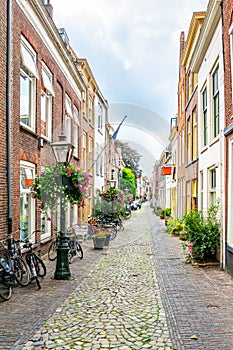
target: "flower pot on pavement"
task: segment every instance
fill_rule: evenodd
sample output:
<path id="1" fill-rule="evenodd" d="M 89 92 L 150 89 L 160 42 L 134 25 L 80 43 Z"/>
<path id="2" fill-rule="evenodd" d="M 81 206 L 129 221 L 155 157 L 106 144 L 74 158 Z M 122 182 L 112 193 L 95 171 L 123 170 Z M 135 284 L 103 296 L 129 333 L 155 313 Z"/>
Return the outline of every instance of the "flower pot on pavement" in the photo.
<path id="1" fill-rule="evenodd" d="M 111 234 L 106 234 L 106 236 L 104 246 L 109 246 L 109 245 Z"/>
<path id="2" fill-rule="evenodd" d="M 106 237 L 105 239 L 105 237 L 101 238 L 102 237 L 93 237 L 94 249 L 103 249 L 105 242 Z"/>

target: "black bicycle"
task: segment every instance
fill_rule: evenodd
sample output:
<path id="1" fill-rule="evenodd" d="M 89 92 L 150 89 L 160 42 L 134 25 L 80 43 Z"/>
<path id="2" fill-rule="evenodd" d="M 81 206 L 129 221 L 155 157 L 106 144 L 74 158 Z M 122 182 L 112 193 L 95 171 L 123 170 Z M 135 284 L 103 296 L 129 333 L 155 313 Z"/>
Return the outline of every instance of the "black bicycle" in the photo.
<path id="1" fill-rule="evenodd" d="M 0 258 L 0 297 L 5 301 L 9 300 L 11 298 L 12 294 L 12 281 L 14 272 L 13 271 L 4 258 Z"/>
<path id="2" fill-rule="evenodd" d="M 76 233 L 68 232 L 66 233 L 67 237 L 67 243 L 69 247 L 68 256 L 68 260 L 70 264 L 73 262 L 75 256 L 77 256 L 80 258 L 78 259 L 83 259 L 83 250 L 79 242 L 78 241 Z M 56 239 L 56 240 L 52 242 L 49 248 L 48 253 L 48 257 L 50 261 L 54 261 L 57 257 L 57 250 L 59 243 L 60 232 L 57 232 Z"/>
<path id="3" fill-rule="evenodd" d="M 2 257 L 6 262 L 9 266 L 11 271 L 12 271 L 11 278 L 11 283 L 12 287 L 15 287 L 19 285 L 24 287 L 28 285 L 30 280 L 30 273 L 27 266 L 26 262 L 23 260 L 21 250 L 20 244 L 21 240 L 18 239 L 18 240 L 14 238 L 12 233 L 8 235 L 5 241 L 4 252 L 4 256 Z M 14 233 L 16 233 L 20 230 L 18 230 Z"/>
<path id="4" fill-rule="evenodd" d="M 29 250 L 27 251 L 26 256 L 26 261 L 30 269 L 31 273 L 31 281 L 34 280 L 35 280 L 39 290 L 41 289 L 41 285 L 40 282 L 39 277 L 44 277 L 46 274 L 46 267 L 44 263 L 39 254 L 39 251 L 37 254 L 34 250 L 33 252 L 33 243 L 31 242 L 28 239 L 24 241 L 23 247 Z"/>

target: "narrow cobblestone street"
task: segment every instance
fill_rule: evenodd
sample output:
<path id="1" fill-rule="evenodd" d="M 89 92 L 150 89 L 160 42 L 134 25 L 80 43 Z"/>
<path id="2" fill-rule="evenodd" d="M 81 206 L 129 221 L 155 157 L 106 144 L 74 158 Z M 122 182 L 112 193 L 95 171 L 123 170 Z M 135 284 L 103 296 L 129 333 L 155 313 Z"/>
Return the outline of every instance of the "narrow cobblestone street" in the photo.
<path id="1" fill-rule="evenodd" d="M 85 258 L 81 261 L 77 259 L 71 266 L 72 281 L 57 281 L 53 279 L 55 264 L 46 260 L 48 274 L 42 282 L 42 289 L 37 291 L 34 283 L 24 289 L 16 288 L 11 300 L 0 304 L 0 350 L 7 350 L 78 349 L 173 349 L 184 350 L 206 349 L 210 350 L 225 349 L 233 349 L 233 306 L 232 302 L 233 280 L 229 275 L 217 268 L 195 268 L 184 263 L 180 241 L 177 237 L 172 237 L 165 233 L 164 222 L 154 215 L 147 202 L 140 210 L 134 212 L 131 219 L 125 222 L 125 231 L 119 233 L 117 238 L 103 251 L 93 249 L 91 242 L 87 241 L 83 245 Z"/>

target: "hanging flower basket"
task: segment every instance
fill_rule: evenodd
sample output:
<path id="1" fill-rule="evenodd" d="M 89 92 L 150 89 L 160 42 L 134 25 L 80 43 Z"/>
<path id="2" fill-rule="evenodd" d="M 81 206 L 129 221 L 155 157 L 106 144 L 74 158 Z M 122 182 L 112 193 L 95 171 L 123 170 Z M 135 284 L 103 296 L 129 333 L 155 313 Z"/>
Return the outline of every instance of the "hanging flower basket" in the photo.
<path id="1" fill-rule="evenodd" d="M 172 173 L 172 167 L 170 166 L 165 166 L 161 167 L 162 176 L 163 175 L 171 175 Z"/>
<path id="2" fill-rule="evenodd" d="M 90 182 L 90 178 L 89 174 L 82 170 L 76 169 L 72 165 L 67 166 L 63 165 L 54 165 L 43 168 L 45 169 L 38 175 L 36 175 L 35 179 L 31 187 L 31 196 L 41 201 L 41 209 L 46 215 L 49 208 L 52 212 L 56 210 L 59 202 L 66 208 L 68 201 L 72 205 L 78 205 L 79 207 L 83 207 L 85 203 L 85 199 L 89 197 L 88 189 Z"/>

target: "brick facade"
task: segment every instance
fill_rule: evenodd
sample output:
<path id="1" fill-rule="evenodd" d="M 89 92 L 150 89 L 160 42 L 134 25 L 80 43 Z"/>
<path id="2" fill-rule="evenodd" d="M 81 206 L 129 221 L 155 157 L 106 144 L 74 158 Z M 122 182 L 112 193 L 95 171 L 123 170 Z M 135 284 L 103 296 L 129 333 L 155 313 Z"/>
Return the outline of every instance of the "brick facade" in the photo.
<path id="1" fill-rule="evenodd" d="M 233 124 L 231 119 L 233 115 L 232 96 L 232 78 L 231 55 L 230 39 L 229 30 L 232 25 L 233 21 L 233 4 L 231 0 L 225 0 L 222 2 L 223 26 L 223 38 L 224 60 L 224 85 L 225 107 L 225 137 L 226 135 L 225 146 L 226 172 L 225 183 L 225 187 L 230 190 L 233 184 L 229 184 L 230 175 L 229 160 L 229 140 L 232 139 L 233 133 Z M 229 221 L 227 213 L 231 205 L 229 202 L 229 192 L 230 191 L 226 190 L 225 203 L 226 216 L 225 217 L 225 226 L 226 258 L 225 265 L 226 263 L 226 270 L 233 275 L 233 251 L 229 244 L 228 239 L 229 231 Z"/>

